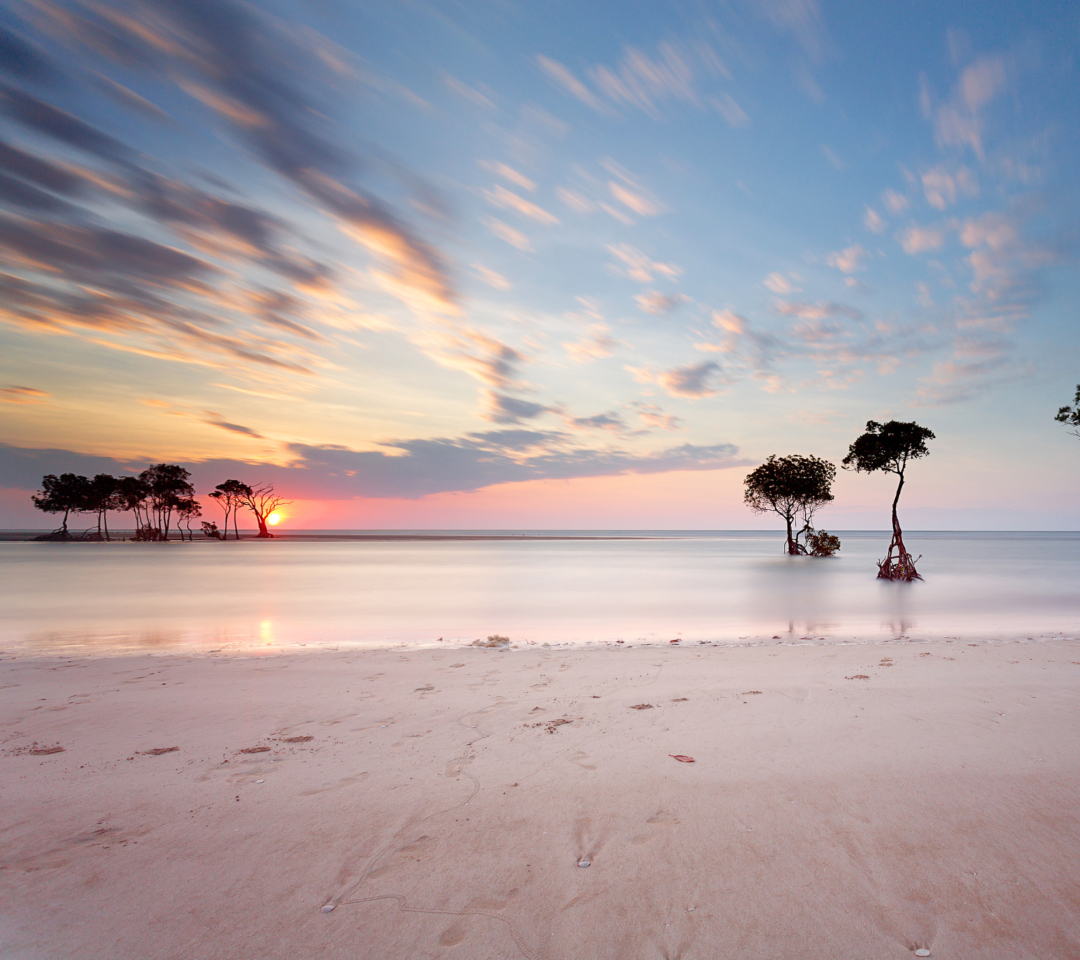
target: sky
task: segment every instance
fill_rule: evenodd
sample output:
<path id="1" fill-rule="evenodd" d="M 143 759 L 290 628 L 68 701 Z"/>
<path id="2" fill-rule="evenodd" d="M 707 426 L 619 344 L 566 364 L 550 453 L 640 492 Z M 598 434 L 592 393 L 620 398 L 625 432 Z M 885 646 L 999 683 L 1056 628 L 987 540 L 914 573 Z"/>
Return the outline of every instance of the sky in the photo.
<path id="1" fill-rule="evenodd" d="M 868 4 L 825 0 L 350 2 L 244 3 L 233 0 L 14 0 L 0 6 L 0 528 L 52 526 L 29 502 L 44 473 L 133 473 L 161 460 L 187 465 L 201 494 L 227 478 L 270 483 L 289 500 L 282 528 L 726 529 L 770 526 L 742 505 L 743 477 L 768 455 L 811 454 L 838 463 L 869 420 L 915 420 L 936 432 L 929 457 L 910 469 L 900 514 L 908 527 L 946 529 L 1080 529 L 1080 441 L 1052 419 L 1080 382 L 1080 281 L 1076 267 L 1080 155 L 1080 6 L 1054 2 Z M 892 478 L 840 472 L 820 527 L 886 528 Z"/>

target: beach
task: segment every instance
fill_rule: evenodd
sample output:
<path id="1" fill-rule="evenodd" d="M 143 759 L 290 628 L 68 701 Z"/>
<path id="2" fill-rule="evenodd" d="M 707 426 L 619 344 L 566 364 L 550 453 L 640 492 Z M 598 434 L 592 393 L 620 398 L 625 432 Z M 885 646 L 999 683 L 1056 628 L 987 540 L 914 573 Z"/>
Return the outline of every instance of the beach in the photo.
<path id="1" fill-rule="evenodd" d="M 1080 641 L 970 642 L 966 639 L 921 642 L 607 645 L 353 649 L 286 653 L 19 657 L 0 661 L 0 804 L 4 810 L 0 953 L 6 958 L 493 958 L 904 958 L 923 948 L 942 958 L 1080 957 L 1080 740 Z"/>

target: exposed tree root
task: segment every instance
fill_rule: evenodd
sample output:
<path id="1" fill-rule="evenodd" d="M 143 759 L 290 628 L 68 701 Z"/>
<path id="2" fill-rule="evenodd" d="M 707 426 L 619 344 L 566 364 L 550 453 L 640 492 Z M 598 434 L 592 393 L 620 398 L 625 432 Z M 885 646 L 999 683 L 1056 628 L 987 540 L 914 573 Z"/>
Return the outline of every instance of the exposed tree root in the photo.
<path id="1" fill-rule="evenodd" d="M 893 535 L 886 558 L 878 563 L 878 578 L 883 579 L 904 581 L 909 582 L 923 579 L 914 566 L 921 556 L 914 558 L 907 552 L 902 539 L 902 535 L 898 528 L 894 528 Z M 895 549 L 897 556 L 892 557 Z"/>

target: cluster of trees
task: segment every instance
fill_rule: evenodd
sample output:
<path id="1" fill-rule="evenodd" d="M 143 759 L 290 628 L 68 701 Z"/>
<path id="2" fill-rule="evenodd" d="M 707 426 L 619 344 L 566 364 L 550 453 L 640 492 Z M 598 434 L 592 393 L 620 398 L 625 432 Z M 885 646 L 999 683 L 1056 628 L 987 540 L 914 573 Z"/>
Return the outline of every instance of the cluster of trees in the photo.
<path id="1" fill-rule="evenodd" d="M 831 556 L 840 548 L 840 540 L 824 531 L 815 531 L 811 523 L 816 510 L 834 499 L 831 488 L 836 472 L 835 465 L 818 457 L 794 455 L 783 457 L 773 455 L 746 477 L 744 501 L 757 513 L 774 512 L 785 519 L 787 532 L 785 548 L 789 555 Z M 886 558 L 878 563 L 878 578 L 909 581 L 922 579 L 914 565 L 919 558 L 912 558 L 904 544 L 897 508 L 909 462 L 928 455 L 927 441 L 936 438 L 932 431 L 913 422 L 891 421 L 885 424 L 869 421 L 864 432 L 851 444 L 842 464 L 843 468 L 866 473 L 883 472 L 897 474 L 899 481 L 892 504 L 892 536 Z"/>
<path id="2" fill-rule="evenodd" d="M 74 539 L 67 526 L 72 515 L 96 515 L 96 531 L 82 534 L 83 539 L 111 539 L 108 527 L 108 512 L 131 512 L 135 521 L 134 539 L 144 541 L 167 541 L 175 525 L 182 539 L 194 539 L 191 523 L 203 514 L 188 470 L 176 464 L 156 464 L 136 476 L 115 477 L 101 473 L 91 478 L 71 473 L 43 476 L 41 490 L 31 497 L 36 508 L 50 514 L 62 514 L 61 526 L 50 535 L 50 539 Z M 241 508 L 249 508 L 257 522 L 260 537 L 271 537 L 266 519 L 278 508 L 290 502 L 277 495 L 270 483 L 254 486 L 228 479 L 208 495 L 225 510 L 224 531 L 220 531 L 215 522 L 201 522 L 202 533 L 209 538 L 227 539 L 229 517 L 233 520 L 234 537 L 239 540 L 237 516 Z"/>

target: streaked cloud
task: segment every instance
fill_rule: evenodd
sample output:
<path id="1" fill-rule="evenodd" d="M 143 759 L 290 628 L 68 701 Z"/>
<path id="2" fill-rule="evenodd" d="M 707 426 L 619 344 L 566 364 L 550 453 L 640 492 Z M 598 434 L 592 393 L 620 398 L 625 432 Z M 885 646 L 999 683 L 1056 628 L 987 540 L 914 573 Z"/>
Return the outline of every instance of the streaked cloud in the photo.
<path id="1" fill-rule="evenodd" d="M 48 392 L 35 388 L 17 385 L 11 385 L 0 388 L 0 402 L 19 405 L 39 403 L 48 399 L 50 395 Z"/>
<path id="2" fill-rule="evenodd" d="M 625 367 L 639 383 L 653 383 L 659 386 L 670 396 L 679 398 L 698 399 L 715 395 L 720 391 L 714 382 L 721 371 L 721 365 L 714 361 L 704 361 L 699 363 L 678 366 L 665 370 L 660 370 L 650 367 Z"/>
<path id="3" fill-rule="evenodd" d="M 874 233 L 880 234 L 885 231 L 887 224 L 883 217 L 874 209 L 869 206 L 864 206 L 864 212 L 863 223 L 866 228 Z"/>
<path id="4" fill-rule="evenodd" d="M 491 191 L 484 191 L 484 196 L 489 202 L 498 207 L 515 211 L 541 224 L 550 226 L 560 222 L 557 217 L 533 203 L 508 190 L 500 185 L 496 185 Z"/>
<path id="5" fill-rule="evenodd" d="M 519 230 L 493 217 L 484 217 L 482 222 L 493 235 L 522 251 L 529 251 L 533 249 L 529 238 Z"/>
<path id="6" fill-rule="evenodd" d="M 494 289 L 501 290 L 509 290 L 512 285 L 510 281 L 502 275 L 478 262 L 475 262 L 470 265 L 477 277 L 483 282 Z"/>
<path id="7" fill-rule="evenodd" d="M 591 324 L 588 330 L 588 335 L 576 341 L 564 342 L 562 345 L 571 359 L 579 363 L 585 363 L 604 358 L 611 355 L 620 342 L 610 336 L 611 328 L 603 323 Z"/>
<path id="8" fill-rule="evenodd" d="M 642 311 L 657 316 L 666 315 L 678 307 L 686 298 L 679 293 L 665 294 L 657 290 L 649 290 L 636 295 L 634 299 Z"/>
<path id="9" fill-rule="evenodd" d="M 670 280 L 677 280 L 682 274 L 682 268 L 674 264 L 654 260 L 639 249 L 625 243 L 607 245 L 607 250 L 618 259 L 619 264 L 612 264 L 608 267 L 616 274 L 641 283 L 651 283 L 655 274 L 659 274 Z"/>
<path id="10" fill-rule="evenodd" d="M 269 482 L 292 499 L 406 498 L 414 499 L 442 492 L 475 490 L 492 485 L 537 480 L 726 469 L 750 464 L 733 444 L 682 445 L 642 452 L 610 447 L 600 448 L 568 444 L 563 433 L 545 431 L 498 430 L 466 434 L 461 437 L 386 441 L 380 450 L 357 451 L 341 446 L 288 444 L 289 465 L 221 459 L 187 462 L 198 492 L 204 494 L 224 477 L 245 477 L 250 482 Z M 101 472 L 122 474 L 145 468 L 146 460 L 128 461 L 83 455 L 67 450 L 21 448 L 0 444 L 0 487 L 35 490 L 43 474 L 73 471 L 89 475 Z"/>

